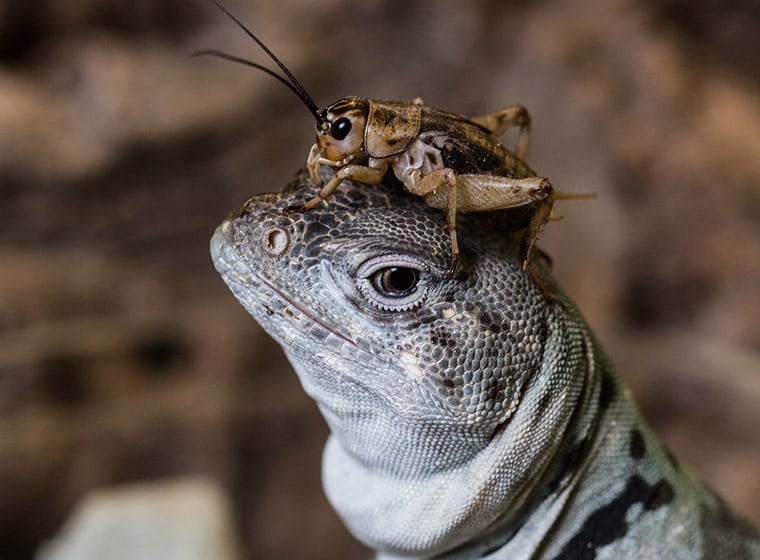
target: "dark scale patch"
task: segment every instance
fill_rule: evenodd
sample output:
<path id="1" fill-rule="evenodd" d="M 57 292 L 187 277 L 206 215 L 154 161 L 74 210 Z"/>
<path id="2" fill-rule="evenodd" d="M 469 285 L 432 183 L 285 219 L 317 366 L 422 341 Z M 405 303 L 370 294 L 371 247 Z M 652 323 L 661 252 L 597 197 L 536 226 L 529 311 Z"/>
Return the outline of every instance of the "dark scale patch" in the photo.
<path id="1" fill-rule="evenodd" d="M 317 237 L 325 235 L 330 231 L 328 227 L 322 223 L 316 222 L 310 222 L 304 229 L 303 234 L 303 238 L 305 243 L 310 243 Z"/>
<path id="2" fill-rule="evenodd" d="M 599 401 L 600 409 L 605 410 L 614 401 L 617 395 L 617 390 L 614 378 L 609 374 L 602 375 Z"/>
<path id="3" fill-rule="evenodd" d="M 487 391 L 486 395 L 487 393 L 488 400 L 494 401 L 495 400 L 500 396 L 500 392 L 496 386 L 491 386 Z"/>
<path id="4" fill-rule="evenodd" d="M 586 453 L 589 439 L 585 438 L 574 443 L 569 449 L 563 458 L 557 473 L 547 485 L 547 495 L 554 493 L 559 487 L 562 481 L 576 470 Z"/>
<path id="5" fill-rule="evenodd" d="M 431 333 L 430 340 L 432 344 L 441 348 L 453 348 L 457 346 L 457 344 L 453 337 L 451 333 L 445 330 L 441 329 L 433 329 Z"/>
<path id="6" fill-rule="evenodd" d="M 303 248 L 302 250 L 303 245 L 298 243 L 294 244 L 291 244 L 290 248 L 289 257 L 289 258 L 294 259 L 300 257 L 303 252 Z"/>
<path id="7" fill-rule="evenodd" d="M 337 216 L 333 214 L 321 214 L 319 220 L 319 222 L 324 226 L 330 229 L 334 228 L 341 224 L 341 220 Z M 356 191 L 352 189 L 351 193 L 355 193 Z"/>
<path id="8" fill-rule="evenodd" d="M 674 496 L 672 486 L 663 478 L 651 486 L 641 475 L 634 475 L 629 478 L 624 490 L 609 503 L 599 508 L 588 517 L 579 531 L 565 545 L 554 560 L 594 560 L 598 549 L 624 537 L 628 530 L 627 514 L 630 508 L 638 503 L 643 504 L 646 511 L 653 511 L 673 500 Z"/>
<path id="9" fill-rule="evenodd" d="M 367 204 L 367 196 L 362 190 L 358 189 L 351 189 L 343 191 L 343 194 L 348 201 L 353 204 L 358 205 L 363 204 Z"/>
<path id="10" fill-rule="evenodd" d="M 288 194 L 292 194 L 302 189 L 306 185 L 313 185 L 308 178 L 308 174 L 307 169 L 303 168 L 295 174 L 292 180 L 285 185 L 281 191 L 281 193 Z M 261 200 L 257 197 L 248 200 L 245 206 L 247 210 L 249 204 L 253 205 L 261 204 Z"/>
<path id="11" fill-rule="evenodd" d="M 653 511 L 672 502 L 675 496 L 674 490 L 671 484 L 665 479 L 660 479 L 652 488 L 650 495 L 644 503 L 644 506 L 647 511 Z"/>
<path id="12" fill-rule="evenodd" d="M 422 323 L 419 321 L 414 320 L 410 320 L 410 321 L 404 323 L 404 328 L 410 330 L 414 330 L 418 329 L 421 325 Z"/>
<path id="13" fill-rule="evenodd" d="M 493 332 L 491 333 L 497 334 L 501 332 L 501 327 L 500 323 L 493 318 L 487 311 L 481 311 L 479 317 L 480 323 Z"/>
<path id="14" fill-rule="evenodd" d="M 629 450 L 629 454 L 633 459 L 638 460 L 642 459 L 645 455 L 647 450 L 643 436 L 640 430 L 635 428 L 631 430 Z"/>

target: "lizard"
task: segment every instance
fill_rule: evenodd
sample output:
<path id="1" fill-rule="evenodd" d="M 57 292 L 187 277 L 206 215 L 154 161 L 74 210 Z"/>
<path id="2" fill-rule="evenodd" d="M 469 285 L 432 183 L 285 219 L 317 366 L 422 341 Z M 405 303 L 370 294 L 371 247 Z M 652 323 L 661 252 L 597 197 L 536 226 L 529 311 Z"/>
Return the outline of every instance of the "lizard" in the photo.
<path id="1" fill-rule="evenodd" d="M 461 268 L 449 271 L 450 236 L 439 228 L 437 211 L 409 193 L 391 176 L 372 188 L 345 180 L 331 204 L 300 213 L 287 210 L 295 203 L 314 198 L 320 187 L 302 170 L 282 192 L 254 196 L 218 227 L 209 245 L 215 267 L 240 303 L 282 347 L 307 394 L 313 398 L 330 429 L 322 460 L 322 483 L 329 502 L 355 537 L 376 551 L 376 558 L 547 560 L 658 559 L 679 560 L 760 560 L 760 533 L 678 461 L 650 429 L 579 311 L 558 287 L 543 264 L 534 267 L 552 294 L 548 298 L 520 262 L 514 213 L 500 212 L 461 216 Z"/>

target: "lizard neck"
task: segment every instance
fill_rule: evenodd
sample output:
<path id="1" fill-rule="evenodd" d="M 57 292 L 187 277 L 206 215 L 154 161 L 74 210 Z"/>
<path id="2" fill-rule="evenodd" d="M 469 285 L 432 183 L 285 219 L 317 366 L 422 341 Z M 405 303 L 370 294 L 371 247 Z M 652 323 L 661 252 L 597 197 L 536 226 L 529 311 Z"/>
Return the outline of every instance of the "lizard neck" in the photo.
<path id="1" fill-rule="evenodd" d="M 702 555 L 700 542 L 714 539 L 708 531 L 715 531 L 715 518 L 733 519 L 721 501 L 691 473 L 680 466 L 648 427 L 601 349 L 595 345 L 594 360 L 598 370 L 579 406 L 578 413 L 569 430 L 569 443 L 556 457 L 541 479 L 530 499 L 517 515 L 506 515 L 481 535 L 452 551 L 436 556 L 436 560 L 493 559 L 569 560 L 601 558 L 685 558 L 700 560 L 713 557 Z M 604 556 L 596 553 L 603 548 Z"/>
<path id="2" fill-rule="evenodd" d="M 502 428 L 496 431 L 489 445 L 462 464 L 423 476 L 395 477 L 364 465 L 333 436 L 328 440 L 323 457 L 323 482 L 328 499 L 355 536 L 369 546 L 388 555 L 425 558 L 454 549 L 466 543 L 482 548 L 478 541 L 488 541 L 497 534 L 502 541 L 513 533 L 554 485 L 558 489 L 567 485 L 568 472 L 562 466 L 569 454 L 580 454 L 569 442 L 593 441 L 601 387 L 593 343 L 585 330 L 577 328 L 579 317 L 558 312 L 552 319 L 541 365 L 527 385 L 516 413 Z"/>
<path id="3" fill-rule="evenodd" d="M 612 371 L 605 371 L 605 361 L 600 359 L 598 347 L 588 331 L 583 333 L 588 355 L 586 374 L 582 392 L 576 402 L 576 407 L 568 424 L 562 444 L 556 450 L 542 473 L 534 472 L 533 486 L 526 490 L 522 504 L 504 512 L 489 528 L 463 545 L 436 557 L 436 560 L 474 558 L 489 558 L 491 552 L 498 551 L 500 559 L 506 551 L 514 551 L 503 557 L 513 559 L 521 558 L 520 551 L 539 549 L 542 542 L 549 539 L 560 521 L 581 481 L 580 475 L 593 459 L 595 451 L 601 446 L 605 429 L 605 417 L 609 396 L 617 382 Z"/>

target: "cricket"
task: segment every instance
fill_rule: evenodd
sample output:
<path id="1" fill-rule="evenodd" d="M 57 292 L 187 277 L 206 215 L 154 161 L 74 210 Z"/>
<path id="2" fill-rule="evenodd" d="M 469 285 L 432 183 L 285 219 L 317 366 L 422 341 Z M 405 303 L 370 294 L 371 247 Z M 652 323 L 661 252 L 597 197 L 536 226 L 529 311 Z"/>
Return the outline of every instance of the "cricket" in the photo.
<path id="1" fill-rule="evenodd" d="M 426 106 L 419 98 L 411 102 L 379 101 L 356 96 L 344 97 L 321 110 L 294 75 L 264 43 L 236 17 L 214 0 L 215 5 L 249 36 L 281 70 L 287 78 L 258 63 L 213 49 L 198 51 L 195 56 L 214 56 L 253 67 L 274 77 L 295 93 L 315 118 L 316 140 L 308 155 L 307 166 L 311 180 L 322 187 L 317 195 L 303 204 L 302 210 L 307 211 L 324 201 L 347 179 L 371 185 L 380 183 L 390 169 L 409 192 L 420 197 L 431 207 L 445 211 L 455 269 L 460 253 L 456 230 L 456 213 L 496 211 L 520 207 L 529 207 L 528 224 L 519 224 L 524 231 L 519 254 L 524 270 L 530 263 L 534 245 L 545 224 L 553 215 L 554 201 L 559 198 L 588 198 L 594 195 L 556 192 L 548 179 L 541 177 L 526 164 L 531 122 L 529 112 L 521 105 L 513 105 L 496 112 L 472 118 Z M 515 152 L 508 150 L 498 141 L 508 130 L 518 127 L 517 147 Z M 318 172 L 322 165 L 337 169 L 331 179 L 324 184 Z"/>

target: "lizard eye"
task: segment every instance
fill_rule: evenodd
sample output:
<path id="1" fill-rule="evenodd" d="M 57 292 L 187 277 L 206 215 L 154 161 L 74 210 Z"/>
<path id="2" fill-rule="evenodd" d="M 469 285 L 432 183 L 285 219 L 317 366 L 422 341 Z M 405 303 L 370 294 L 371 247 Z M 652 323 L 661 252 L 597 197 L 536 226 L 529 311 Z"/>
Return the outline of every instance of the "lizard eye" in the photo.
<path id="1" fill-rule="evenodd" d="M 342 117 L 335 121 L 331 126 L 330 132 L 332 137 L 337 140 L 344 140 L 351 130 L 352 126 L 351 122 L 347 117 Z"/>
<path id="2" fill-rule="evenodd" d="M 372 305 L 384 311 L 408 311 L 421 304 L 427 292 L 427 284 L 425 280 L 427 268 L 415 258 L 403 255 L 390 255 L 371 259 L 358 268 L 357 274 L 359 291 Z"/>
<path id="3" fill-rule="evenodd" d="M 404 297 L 409 295 L 414 292 L 419 281 L 419 272 L 415 269 L 407 267 L 388 267 L 375 272 L 371 278 L 373 285 L 377 291 L 388 297 Z"/>

